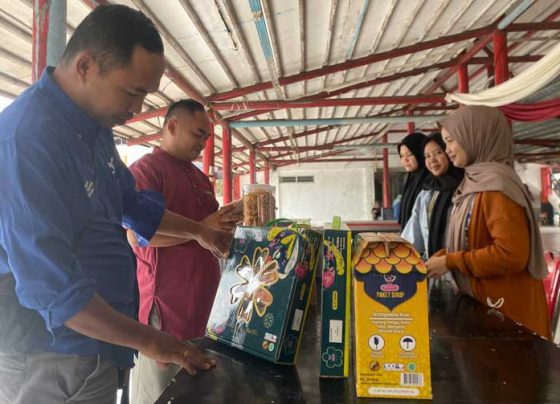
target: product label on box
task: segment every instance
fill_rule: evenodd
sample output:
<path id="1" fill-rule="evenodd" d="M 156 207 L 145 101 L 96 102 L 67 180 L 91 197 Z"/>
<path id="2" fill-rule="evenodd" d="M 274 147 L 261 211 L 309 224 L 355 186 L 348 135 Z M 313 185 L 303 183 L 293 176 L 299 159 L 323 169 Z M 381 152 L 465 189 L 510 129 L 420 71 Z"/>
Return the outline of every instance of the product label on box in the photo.
<path id="1" fill-rule="evenodd" d="M 342 343 L 343 341 L 343 335 L 344 329 L 343 324 L 345 323 L 341 320 L 330 320 L 329 325 L 329 342 L 332 343 Z"/>
<path id="2" fill-rule="evenodd" d="M 426 276 L 426 269 L 417 252 L 405 240 L 368 234 L 363 235 L 354 258 L 354 292 L 356 343 L 356 389 L 359 397 L 431 398 L 430 360 Z"/>
<path id="3" fill-rule="evenodd" d="M 344 230 L 325 230 L 322 276 L 321 281 L 322 288 L 321 327 L 321 361 L 320 376 L 325 377 L 347 377 L 349 365 L 349 339 L 350 316 L 351 232 Z"/>
<path id="4" fill-rule="evenodd" d="M 292 330 L 298 331 L 300 330 L 301 324 L 303 317 L 303 311 L 297 308 L 294 314 L 294 317 L 292 325 Z"/>
<path id="5" fill-rule="evenodd" d="M 214 302 L 207 326 L 207 335 L 213 338 L 274 362 L 290 363 L 294 362 L 309 296 L 310 285 L 313 280 L 319 245 L 322 241 L 322 234 L 310 230 L 282 228 L 260 228 L 238 227 L 234 239 L 232 257 L 227 261 Z"/>

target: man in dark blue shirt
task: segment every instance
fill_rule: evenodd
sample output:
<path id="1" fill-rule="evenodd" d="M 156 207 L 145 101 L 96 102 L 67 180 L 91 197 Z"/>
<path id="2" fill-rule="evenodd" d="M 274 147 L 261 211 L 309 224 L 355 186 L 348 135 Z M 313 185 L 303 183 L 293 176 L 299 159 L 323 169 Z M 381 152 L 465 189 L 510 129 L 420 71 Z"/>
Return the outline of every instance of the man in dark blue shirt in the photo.
<path id="1" fill-rule="evenodd" d="M 40 80 L 21 95 L 0 116 L 0 169 L 3 187 L 0 196 L 0 384 L 0 403 L 58 403 L 69 402 L 114 403 L 116 390 L 116 368 L 131 367 L 134 349 L 161 363 L 176 363 L 194 375 L 196 368 L 209 369 L 215 364 L 192 346 L 134 320 L 137 304 L 135 290 L 135 259 L 127 242 L 123 225 L 133 230 L 146 241 L 156 233 L 195 240 L 215 252 L 227 253 L 230 236 L 165 210 L 161 195 L 151 191 L 136 191 L 133 177 L 118 157 L 110 127 L 124 123 L 141 109 L 145 95 L 157 90 L 164 70 L 163 43 L 152 22 L 141 13 L 124 6 L 102 6 L 93 11 L 78 27 L 69 42 L 59 65 L 44 72 Z"/>

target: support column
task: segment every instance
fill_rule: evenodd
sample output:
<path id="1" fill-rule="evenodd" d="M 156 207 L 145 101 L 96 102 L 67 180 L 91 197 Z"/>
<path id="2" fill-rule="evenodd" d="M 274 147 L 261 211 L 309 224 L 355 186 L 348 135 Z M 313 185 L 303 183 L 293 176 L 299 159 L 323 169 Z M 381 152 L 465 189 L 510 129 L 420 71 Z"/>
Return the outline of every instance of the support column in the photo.
<path id="1" fill-rule="evenodd" d="M 383 208 L 388 210 L 391 206 L 390 193 L 389 159 L 389 152 L 388 148 L 383 148 Z M 387 144 L 387 133 L 383 137 L 383 143 Z"/>
<path id="2" fill-rule="evenodd" d="M 223 173 L 223 203 L 226 204 L 230 203 L 232 200 L 232 171 L 231 148 L 232 147 L 231 140 L 231 132 L 229 127 L 226 123 L 222 127 L 222 153 L 223 163 L 222 167 Z"/>
<path id="3" fill-rule="evenodd" d="M 508 58 L 507 39 L 507 34 L 502 31 L 496 30 L 493 35 L 493 45 L 494 67 L 494 77 L 495 85 L 498 85 L 508 80 L 509 78 Z"/>
<path id="4" fill-rule="evenodd" d="M 270 164 L 267 162 L 265 162 L 264 173 L 264 183 L 267 185 L 271 184 L 270 183 Z"/>
<path id="5" fill-rule="evenodd" d="M 34 0 L 33 11 L 32 52 L 32 81 L 37 81 L 42 73 L 46 66 L 56 66 L 58 63 L 66 45 L 66 0 Z"/>
<path id="6" fill-rule="evenodd" d="M 457 73 L 458 77 L 457 76 L 458 84 L 458 92 L 461 93 L 469 93 L 469 81 L 467 65 L 463 64 L 459 64 L 458 67 Z"/>
<path id="7" fill-rule="evenodd" d="M 203 171 L 210 179 L 213 183 L 214 173 L 214 158 L 215 146 L 214 137 L 215 139 L 214 132 L 214 124 L 210 122 L 209 131 L 209 136 L 206 142 L 203 154 Z"/>
<path id="8" fill-rule="evenodd" d="M 256 182 L 256 161 L 255 150 L 254 148 L 250 148 L 249 153 L 249 184 L 255 184 Z"/>
<path id="9" fill-rule="evenodd" d="M 241 177 L 239 174 L 235 174 L 233 178 L 233 200 L 237 200 L 241 199 Z"/>
<path id="10" fill-rule="evenodd" d="M 547 203 L 549 200 L 549 196 L 551 193 L 552 188 L 551 173 L 551 169 L 548 167 L 542 167 L 540 171 L 541 179 L 541 186 L 540 199 L 541 203 Z"/>
<path id="11" fill-rule="evenodd" d="M 415 132 L 415 123 L 413 122 L 408 122 L 407 125 L 407 133 L 410 134 Z M 407 115 L 410 116 L 414 115 L 413 114 L 413 112 L 411 111 L 407 111 Z"/>

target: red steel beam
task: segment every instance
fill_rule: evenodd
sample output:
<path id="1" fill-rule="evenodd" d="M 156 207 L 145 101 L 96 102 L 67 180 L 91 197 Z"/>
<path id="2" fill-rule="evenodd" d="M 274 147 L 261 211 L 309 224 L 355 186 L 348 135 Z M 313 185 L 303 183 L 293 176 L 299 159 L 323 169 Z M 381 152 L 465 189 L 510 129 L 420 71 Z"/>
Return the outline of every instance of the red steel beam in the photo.
<path id="1" fill-rule="evenodd" d="M 164 116 L 167 112 L 168 108 L 167 106 L 159 108 L 150 110 L 138 113 L 128 120 L 127 119 L 126 124 L 129 124 L 153 118 L 158 117 Z"/>
<path id="2" fill-rule="evenodd" d="M 317 163 L 340 162 L 368 162 L 379 161 L 383 158 L 375 157 L 377 158 L 349 158 L 327 159 L 319 159 L 301 160 L 293 159 L 275 160 L 271 160 L 272 164 L 273 163 L 279 164 L 281 166 L 289 164 L 302 163 Z M 281 164 L 286 163 L 288 164 Z"/>
<path id="3" fill-rule="evenodd" d="M 231 155 L 232 157 L 231 148 L 231 134 L 229 126 L 222 126 L 222 154 L 223 152 L 222 160 L 223 182 L 223 203 L 226 204 L 232 202 L 232 166 Z"/>
<path id="4" fill-rule="evenodd" d="M 383 206 L 386 210 L 391 207 L 390 194 L 390 188 L 389 165 L 389 157 L 388 148 L 384 148 L 382 156 L 383 164 Z M 383 137 L 383 142 L 387 144 L 387 133 Z"/>
<path id="5" fill-rule="evenodd" d="M 516 153 L 515 156 L 517 158 L 521 158 L 542 157 L 560 157 L 560 152 L 540 152 L 536 153 Z"/>
<path id="6" fill-rule="evenodd" d="M 407 133 L 410 134 L 414 132 L 415 130 L 415 123 L 413 122 L 407 122 Z M 407 111 L 407 115 L 412 116 L 413 114 L 411 110 Z"/>
<path id="7" fill-rule="evenodd" d="M 33 6 L 33 17 L 32 40 L 32 83 L 38 80 L 46 66 L 47 60 L 47 47 L 49 24 L 49 14 L 50 0 L 35 0 Z"/>
<path id="8" fill-rule="evenodd" d="M 457 70 L 457 65 L 458 65 L 465 64 L 490 42 L 493 38 L 493 34 L 491 33 L 486 35 L 473 45 L 469 50 L 459 57 L 458 61 L 456 66 L 453 66 L 449 68 L 435 79 L 433 84 L 425 91 L 425 94 L 431 94 L 447 81 Z"/>
<path id="9" fill-rule="evenodd" d="M 549 200 L 549 195 L 551 195 L 552 187 L 552 171 L 550 167 L 541 167 L 540 172 L 541 182 L 541 186 L 540 199 L 541 203 L 547 203 Z"/>
<path id="10" fill-rule="evenodd" d="M 458 92 L 461 93 L 469 93 L 469 79 L 467 66 L 464 64 L 460 64 L 458 67 L 457 73 L 458 77 Z"/>
<path id="11" fill-rule="evenodd" d="M 239 200 L 241 197 L 241 186 L 240 182 L 241 176 L 237 172 L 233 177 L 233 200 Z"/>
<path id="12" fill-rule="evenodd" d="M 336 127 L 333 126 L 327 126 L 305 131 L 300 133 L 294 134 L 292 137 L 294 140 L 299 138 L 308 136 L 330 130 Z M 289 135 L 277 138 L 271 139 L 253 144 L 252 146 L 261 150 L 263 146 L 279 143 L 290 139 Z M 241 152 L 246 150 L 247 148 L 243 146 L 232 149 L 233 152 Z"/>
<path id="13" fill-rule="evenodd" d="M 510 32 L 522 32 L 526 31 L 530 32 L 552 30 L 560 30 L 560 22 L 556 21 L 544 20 L 546 21 L 540 22 L 522 23 L 518 23 L 512 24 L 505 29 L 505 31 Z"/>
<path id="14" fill-rule="evenodd" d="M 165 75 L 189 97 L 199 102 L 204 105 L 208 105 L 208 100 L 195 88 L 166 60 L 165 69 Z M 107 4 L 111 4 L 106 0 L 82 0 L 86 5 L 93 9 L 100 5 Z M 229 126 L 228 123 L 215 114 L 208 114 L 214 123 L 219 124 L 223 127 Z M 237 131 L 233 131 L 234 135 L 239 141 L 248 146 L 250 143 Z M 133 144 L 145 143 L 147 141 L 148 137 L 138 137 Z M 160 138 L 161 134 L 156 138 L 157 134 L 155 135 L 149 135 L 148 134 L 150 140 L 156 140 Z M 142 120 L 141 114 L 137 114 L 138 120 Z M 160 110 L 161 115 L 165 114 L 161 108 Z M 150 110 L 145 113 L 151 112 Z M 231 135 L 231 132 L 227 132 Z M 144 117 L 143 119 L 148 119 Z"/>
<path id="15" fill-rule="evenodd" d="M 498 85 L 508 80 L 509 79 L 508 58 L 507 35 L 504 31 L 496 30 L 493 34 L 493 45 L 494 53 L 493 51 L 494 63 L 494 77 L 495 85 Z"/>
<path id="16" fill-rule="evenodd" d="M 127 145 L 130 146 L 134 145 L 147 143 L 153 141 L 158 140 L 162 137 L 162 133 L 158 131 L 158 133 L 148 135 L 140 136 L 139 137 L 127 140 Z"/>
<path id="17" fill-rule="evenodd" d="M 249 152 L 249 183 L 251 184 L 255 184 L 256 180 L 256 165 L 255 152 L 254 148 L 251 148 Z"/>
<path id="18" fill-rule="evenodd" d="M 253 146 L 257 147 L 258 145 L 260 151 L 265 152 L 267 148 L 262 146 L 279 143 L 289 139 L 288 135 L 283 137 L 277 138 L 258 143 Z M 381 131 L 364 134 L 355 137 L 345 138 L 340 140 L 332 143 L 333 144 L 340 144 L 355 140 L 371 137 L 375 136 L 381 133 Z M 332 128 L 320 128 L 321 130 L 316 129 L 309 131 L 302 132 L 294 135 L 294 139 L 302 137 L 311 135 Z M 391 129 L 386 131 L 387 134 L 396 134 L 409 133 L 404 129 Z M 426 128 L 422 130 L 425 132 L 434 132 L 440 130 L 437 128 Z M 233 151 L 240 151 L 244 150 L 244 148 L 237 148 Z M 319 147 L 324 147 L 330 145 L 331 143 L 323 145 Z M 291 147 L 290 150 L 294 150 Z M 299 150 L 300 148 L 296 148 Z"/>
<path id="19" fill-rule="evenodd" d="M 278 146 L 258 148 L 262 152 L 268 153 L 275 152 L 282 152 L 293 151 L 302 152 L 320 150 L 331 150 L 334 145 L 330 144 L 323 144 L 325 145 L 309 146 L 299 146 L 295 148 L 288 146 Z"/>
<path id="20" fill-rule="evenodd" d="M 292 101 L 294 102 L 318 100 L 328 98 L 347 93 L 347 92 L 363 88 L 371 87 L 375 85 L 382 84 L 425 73 L 429 71 L 443 69 L 457 65 L 457 58 L 432 65 L 414 69 L 366 81 L 331 91 L 323 91 L 311 96 L 301 97 Z M 268 109 L 268 110 L 248 112 L 228 117 L 229 120 L 240 120 L 274 111 L 274 109 Z M 540 60 L 543 55 L 531 55 L 527 56 L 514 57 L 517 62 L 531 62 Z M 485 64 L 492 63 L 492 59 L 488 58 L 472 58 L 465 64 Z"/>
<path id="21" fill-rule="evenodd" d="M 211 108 L 215 110 L 266 110 L 275 109 L 298 108 L 328 107 L 347 106 L 391 105 L 398 104 L 410 104 L 439 103 L 445 101 L 445 94 L 434 94 L 427 96 L 396 96 L 378 97 L 356 98 L 349 98 L 329 99 L 310 101 L 286 101 L 280 100 L 258 101 L 224 102 L 212 103 Z"/>
<path id="22" fill-rule="evenodd" d="M 285 85 L 312 79 L 326 75 L 390 59 L 449 44 L 478 37 L 492 32 L 495 28 L 497 24 L 491 24 L 489 26 L 427 41 L 408 46 L 359 58 L 290 76 L 279 79 L 279 85 Z M 273 87 L 271 80 L 253 85 L 244 87 L 213 95 L 207 98 L 211 101 L 221 101 L 232 98 L 239 97 L 252 93 L 269 89 Z"/>
<path id="23" fill-rule="evenodd" d="M 279 85 L 286 85 L 323 76 L 330 74 L 395 58 L 401 56 L 419 52 L 425 50 L 458 42 L 490 34 L 496 29 L 498 23 L 494 23 L 485 27 L 443 37 L 392 50 L 371 55 L 347 61 L 333 65 L 281 78 L 279 80 Z M 252 93 L 270 89 L 273 85 L 271 81 L 267 81 L 217 94 L 207 97 L 211 101 L 221 101 L 232 98 L 240 97 Z M 515 23 L 509 26 L 507 30 L 541 30 L 558 29 L 552 23 L 552 26 L 540 25 L 537 23 L 525 24 L 519 29 Z"/>
<path id="24" fill-rule="evenodd" d="M 525 34 L 518 40 L 508 48 L 508 53 L 510 53 L 522 44 L 524 40 L 528 39 L 535 35 L 535 31 L 530 31 Z M 543 22 L 533 23 L 534 24 L 547 24 L 554 21 L 556 18 L 560 17 L 560 8 L 551 13 L 545 20 L 541 21 Z M 482 67 L 477 70 L 470 76 L 471 80 L 475 78 L 485 71 L 487 67 Z M 510 31 L 514 30 L 510 24 L 510 28 L 506 28 L 506 31 Z M 511 57 L 509 62 L 514 63 Z M 455 90 L 455 87 L 449 91 L 451 92 Z M 513 24 L 514 27 L 519 24 Z"/>
<path id="25" fill-rule="evenodd" d="M 209 136 L 206 142 L 203 153 L 203 173 L 210 177 L 213 177 L 214 171 L 214 155 L 215 153 L 214 148 L 215 144 L 214 139 L 215 139 L 214 132 L 215 129 L 213 124 L 210 122 L 209 132 Z"/>
<path id="26" fill-rule="evenodd" d="M 334 146 L 378 135 L 383 131 L 372 132 L 333 142 L 324 144 L 316 147 L 313 146 L 299 147 L 295 150 L 290 147 L 265 147 L 261 148 L 261 151 L 266 153 L 287 151 L 288 153 L 272 156 L 272 159 L 277 160 L 278 158 L 309 151 L 320 150 L 330 150 L 334 149 Z M 525 140 L 518 140 L 514 143 L 523 145 L 532 144 L 545 147 L 548 146 L 552 147 L 560 143 L 560 139 L 529 139 Z M 390 130 L 385 133 L 394 133 L 398 132 L 402 133 L 406 130 Z M 426 132 L 434 132 L 438 130 L 437 128 L 432 128 L 428 130 L 423 130 Z M 247 165 L 247 163 L 240 163 L 234 166 L 239 167 Z M 356 149 L 360 149 L 361 145 L 356 145 Z"/>
<path id="27" fill-rule="evenodd" d="M 264 170 L 264 184 L 269 185 L 270 183 L 270 165 L 267 161 L 265 164 Z"/>
<path id="28" fill-rule="evenodd" d="M 558 145 L 560 145 L 560 139 L 521 139 L 519 140 L 514 140 L 515 145 L 516 144 L 523 145 L 533 145 L 547 147 L 554 147 Z"/>

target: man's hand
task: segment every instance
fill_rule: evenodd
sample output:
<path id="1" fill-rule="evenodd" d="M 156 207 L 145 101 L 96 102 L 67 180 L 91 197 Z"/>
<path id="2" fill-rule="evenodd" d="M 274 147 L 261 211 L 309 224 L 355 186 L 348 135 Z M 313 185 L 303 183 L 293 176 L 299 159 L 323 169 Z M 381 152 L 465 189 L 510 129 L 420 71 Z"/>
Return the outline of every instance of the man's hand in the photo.
<path id="1" fill-rule="evenodd" d="M 201 227 L 201 229 L 196 239 L 202 247 L 206 248 L 218 257 L 229 257 L 230 248 L 233 238 L 233 232 L 227 232 L 208 226 L 203 220 Z"/>
<path id="2" fill-rule="evenodd" d="M 214 360 L 205 356 L 195 345 L 189 342 L 183 342 L 179 341 L 165 333 L 155 330 L 155 337 L 150 339 L 144 348 L 139 350 L 142 354 L 156 361 L 160 365 L 165 366 L 172 363 L 180 366 L 187 370 L 190 375 L 195 375 L 198 369 L 209 370 L 216 365 Z"/>
<path id="3" fill-rule="evenodd" d="M 126 234 L 129 245 L 133 248 L 135 248 L 139 246 L 137 238 L 135 234 L 132 230 L 128 229 L 126 229 Z"/>
<path id="4" fill-rule="evenodd" d="M 446 267 L 446 255 L 442 256 L 432 256 L 426 263 L 427 270 L 429 278 L 439 278 L 450 270 Z"/>
<path id="5" fill-rule="evenodd" d="M 128 347 L 139 351 L 148 357 L 163 364 L 174 363 L 186 369 L 191 375 L 196 373 L 196 369 L 202 369 L 207 370 L 215 366 L 215 361 L 205 356 L 195 347 L 191 344 L 182 342 L 167 334 L 149 326 L 139 323 L 133 319 L 115 310 L 98 295 L 94 293 L 93 298 L 82 310 L 65 322 L 66 326 L 75 331 L 91 338 L 117 345 Z"/>
<path id="6" fill-rule="evenodd" d="M 237 225 L 243 221 L 243 208 L 242 201 L 237 201 L 230 204 L 221 207 L 218 211 L 211 214 L 205 218 L 202 222 L 206 225 L 226 231 L 233 231 Z"/>

